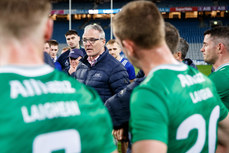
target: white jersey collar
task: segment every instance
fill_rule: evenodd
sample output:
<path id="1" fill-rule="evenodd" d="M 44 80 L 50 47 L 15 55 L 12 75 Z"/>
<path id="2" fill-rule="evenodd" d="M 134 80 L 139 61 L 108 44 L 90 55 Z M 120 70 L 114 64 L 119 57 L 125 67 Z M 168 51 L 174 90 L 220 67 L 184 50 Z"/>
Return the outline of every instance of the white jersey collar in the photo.
<path id="1" fill-rule="evenodd" d="M 26 66 L 10 65 L 0 67 L 0 73 L 13 73 L 18 74 L 23 76 L 32 77 L 40 76 L 45 75 L 54 71 L 54 68 L 53 68 L 46 64 L 42 64 L 44 65 L 32 66 Z"/>
<path id="2" fill-rule="evenodd" d="M 187 70 L 188 66 L 186 64 L 180 63 L 178 64 L 170 64 L 160 65 L 154 68 L 150 71 L 149 75 L 153 74 L 154 72 L 158 70 L 165 69 L 177 71 L 183 71 Z"/>
<path id="3" fill-rule="evenodd" d="M 227 63 L 220 65 L 215 71 L 215 72 L 219 70 L 224 67 L 229 65 L 229 63 Z"/>

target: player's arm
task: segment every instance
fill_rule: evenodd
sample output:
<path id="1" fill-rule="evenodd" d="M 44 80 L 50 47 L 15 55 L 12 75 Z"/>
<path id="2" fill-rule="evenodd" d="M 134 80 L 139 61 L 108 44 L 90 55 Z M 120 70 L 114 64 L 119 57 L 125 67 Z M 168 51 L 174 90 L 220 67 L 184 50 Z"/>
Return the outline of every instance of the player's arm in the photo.
<path id="1" fill-rule="evenodd" d="M 164 143 L 160 141 L 152 140 L 142 140 L 144 141 L 139 141 L 133 144 L 132 151 L 132 153 L 166 153 L 167 151 L 167 145 Z"/>
<path id="2" fill-rule="evenodd" d="M 218 133 L 218 141 L 219 145 L 217 150 L 219 149 L 221 150 L 225 150 L 223 151 L 228 153 L 229 151 L 229 113 L 226 118 L 223 120 L 219 122 Z"/>
<path id="3" fill-rule="evenodd" d="M 118 151 L 116 150 L 111 153 L 118 153 Z"/>

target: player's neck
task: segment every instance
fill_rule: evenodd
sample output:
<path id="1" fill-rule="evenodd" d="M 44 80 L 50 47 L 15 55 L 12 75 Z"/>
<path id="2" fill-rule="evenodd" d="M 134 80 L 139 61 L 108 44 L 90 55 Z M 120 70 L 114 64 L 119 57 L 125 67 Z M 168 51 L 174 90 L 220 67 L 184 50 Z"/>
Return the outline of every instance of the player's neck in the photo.
<path id="1" fill-rule="evenodd" d="M 39 45 L 29 42 L 23 43 L 15 41 L 11 41 L 11 42 L 3 44 L 0 45 L 1 46 L 0 49 L 1 50 L 0 55 L 0 66 L 5 65 L 13 64 L 14 65 L 39 65 L 44 64 L 42 47 L 38 47 Z"/>
<path id="2" fill-rule="evenodd" d="M 168 45 L 163 45 L 148 51 L 150 50 L 148 50 L 143 53 L 143 60 L 139 60 L 141 61 L 140 66 L 141 64 L 141 68 L 144 72 L 146 76 L 147 76 L 152 69 L 160 65 L 169 64 L 177 64 L 179 63 L 173 56 L 171 52 L 167 46 Z"/>
<path id="3" fill-rule="evenodd" d="M 116 59 L 119 61 L 121 60 L 121 56 L 119 54 L 119 57 L 118 55 Z"/>
<path id="4" fill-rule="evenodd" d="M 229 56 L 224 56 L 224 58 L 221 58 L 216 61 L 213 65 L 213 66 L 215 70 L 222 65 L 229 63 Z"/>

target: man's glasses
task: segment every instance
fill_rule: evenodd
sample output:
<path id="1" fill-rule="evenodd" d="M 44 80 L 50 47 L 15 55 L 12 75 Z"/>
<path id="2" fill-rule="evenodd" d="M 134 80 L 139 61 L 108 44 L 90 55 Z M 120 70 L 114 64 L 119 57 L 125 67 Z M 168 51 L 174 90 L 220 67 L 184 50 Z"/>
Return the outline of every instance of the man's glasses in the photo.
<path id="1" fill-rule="evenodd" d="M 97 41 L 101 39 L 92 38 L 88 39 L 84 38 L 83 41 L 84 45 L 85 44 L 88 42 L 91 44 L 93 44 Z"/>

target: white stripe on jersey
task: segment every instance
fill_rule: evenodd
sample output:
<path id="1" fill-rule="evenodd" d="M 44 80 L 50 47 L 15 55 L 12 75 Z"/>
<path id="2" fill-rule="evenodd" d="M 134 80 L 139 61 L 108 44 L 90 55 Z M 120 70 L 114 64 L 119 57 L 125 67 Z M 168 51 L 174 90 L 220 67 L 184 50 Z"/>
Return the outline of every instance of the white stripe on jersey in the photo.
<path id="1" fill-rule="evenodd" d="M 229 65 L 229 63 L 226 63 L 218 67 L 215 71 L 215 72 L 219 70 L 224 67 Z"/>
<path id="2" fill-rule="evenodd" d="M 44 64 L 45 65 L 33 66 L 26 66 L 10 65 L 0 67 L 0 73 L 13 73 L 18 74 L 24 76 L 31 77 L 40 76 L 50 73 L 54 71 L 54 68 L 53 68 L 48 65 Z"/>
<path id="3" fill-rule="evenodd" d="M 152 69 L 149 74 L 150 75 L 156 71 L 161 69 L 165 69 L 177 71 L 183 71 L 187 70 L 188 66 L 186 64 L 180 63 L 178 64 L 173 64 L 169 65 L 169 64 L 157 66 L 157 67 Z"/>

